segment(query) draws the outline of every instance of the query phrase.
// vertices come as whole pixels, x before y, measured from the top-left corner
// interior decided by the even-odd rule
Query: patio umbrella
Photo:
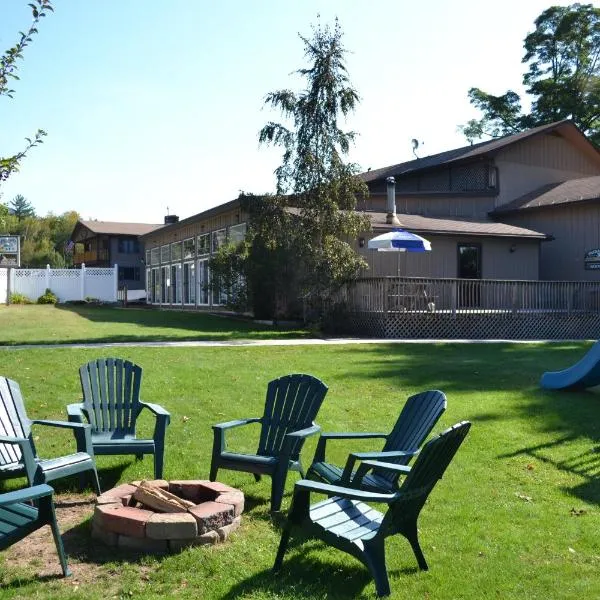
[[[420,252],[431,251],[431,242],[420,236],[399,228],[392,231],[375,237],[368,241],[368,248],[379,251],[412,252]]]

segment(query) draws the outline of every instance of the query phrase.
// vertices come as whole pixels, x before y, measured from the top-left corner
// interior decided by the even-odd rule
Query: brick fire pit
[[[221,483],[202,480],[188,481],[174,481],[154,480],[120,485],[98,496],[92,523],[92,537],[101,540],[107,545],[153,553],[177,551],[192,545],[214,544],[226,540],[230,533],[239,527],[244,506],[244,496],[241,491]],[[159,512],[145,502],[154,505],[171,512]]]

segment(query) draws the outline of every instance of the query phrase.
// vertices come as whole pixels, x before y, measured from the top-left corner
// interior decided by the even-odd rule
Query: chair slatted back
[[[438,390],[431,390],[416,394],[408,398],[384,446],[382,451],[393,451],[398,450],[415,451],[420,447],[446,409],[447,403],[445,394]],[[374,473],[394,484],[400,475],[387,471],[375,469]],[[409,463],[412,457],[408,456],[391,459],[385,459],[385,461],[405,465]]]
[[[92,433],[113,432],[135,435],[136,420],[140,410],[139,398],[142,373],[142,368],[128,361],[116,358],[99,358],[80,367],[80,375],[83,397],[83,403],[92,427]]]
[[[0,435],[21,438],[29,438],[33,449],[33,442],[31,439],[31,423],[26,414],[21,392],[18,383],[5,377],[0,377]],[[22,458],[22,452],[18,446],[12,444],[0,443],[0,468],[18,464]]]
[[[394,504],[398,504],[398,516],[403,517],[408,513],[418,514],[434,486],[444,473],[469,431],[471,423],[467,421],[463,421],[447,429],[425,444],[400,489],[400,499]]]
[[[268,384],[264,413],[261,420],[262,425],[259,446],[257,453],[264,456],[275,456],[280,452],[287,433],[304,429],[312,425],[328,389],[326,385],[318,379],[312,376],[304,374],[291,374],[272,381]],[[293,447],[291,456],[292,460],[297,460],[303,441],[299,439]]]

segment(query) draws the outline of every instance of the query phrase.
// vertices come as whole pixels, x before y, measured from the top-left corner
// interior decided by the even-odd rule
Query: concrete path
[[[71,348],[75,349],[96,348],[143,347],[238,347],[271,346],[351,345],[386,344],[496,344],[504,343],[517,344],[548,343],[577,343],[597,340],[474,340],[460,339],[454,340],[434,339],[428,340],[416,339],[372,339],[350,338],[302,338],[298,339],[239,340],[213,341],[173,341],[133,342],[99,342],[64,344],[44,344],[10,345],[0,346],[0,350],[52,349],[57,348]]]

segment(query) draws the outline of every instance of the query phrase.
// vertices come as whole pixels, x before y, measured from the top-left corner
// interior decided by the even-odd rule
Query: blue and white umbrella
[[[375,237],[368,241],[368,248],[379,251],[406,252],[420,252],[431,251],[431,243],[424,238],[418,235],[399,228],[392,231]]]

